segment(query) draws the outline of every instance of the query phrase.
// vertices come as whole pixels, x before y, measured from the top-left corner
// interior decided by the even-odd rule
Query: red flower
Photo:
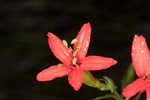
[[[150,52],[148,48],[144,37],[142,36],[135,35],[134,40],[133,38],[132,50],[131,57],[132,55],[132,60],[134,67],[135,70],[137,75],[139,78],[137,80],[130,84],[126,87],[125,87],[123,91],[123,95],[128,98],[132,97],[133,96],[137,93],[139,92],[143,92],[145,89],[147,93],[147,98],[150,98]]]
[[[49,32],[48,35],[48,42],[51,50],[54,54],[63,64],[55,65],[41,71],[37,76],[37,80],[40,81],[44,81],[53,80],[53,79],[67,75],[68,75],[68,80],[70,84],[76,91],[79,90],[82,84],[83,78],[83,71],[86,70],[99,70],[108,68],[113,65],[117,63],[117,61],[111,58],[109,58],[98,56],[90,56],[84,57],[86,56],[90,41],[91,29],[91,27],[89,23],[87,23],[83,25],[79,33],[74,41],[74,48],[73,50],[69,49],[67,45],[64,45],[62,41],[56,36],[53,34]]]

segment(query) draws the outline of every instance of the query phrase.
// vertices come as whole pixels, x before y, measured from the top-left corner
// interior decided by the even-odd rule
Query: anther
[[[69,49],[70,52],[73,51],[73,50],[70,46]]]
[[[73,65],[77,63],[77,58],[75,56],[72,61],[72,63]]]
[[[66,40],[64,40],[62,41],[65,46],[68,47],[68,44]]]
[[[78,39],[73,39],[71,42],[71,44],[74,44],[77,40]]]
[[[75,51],[73,53],[74,58],[75,57],[79,51],[81,47],[82,46],[77,46]]]
[[[61,67],[63,65],[61,64],[57,64],[58,67]]]

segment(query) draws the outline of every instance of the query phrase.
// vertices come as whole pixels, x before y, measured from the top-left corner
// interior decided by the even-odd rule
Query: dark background
[[[48,46],[46,32],[52,32],[58,36],[62,39],[69,41],[74,38],[84,23],[90,22],[92,26],[92,32],[91,41],[88,54],[89,56],[91,54],[101,56],[112,57],[120,62],[116,65],[106,70],[93,72],[96,77],[100,78],[105,75],[106,75],[112,78],[119,87],[120,85],[121,79],[124,72],[130,62],[130,49],[132,42],[133,35],[137,33],[142,34],[150,41],[150,0],[0,0],[0,69],[0,100],[67,100],[91,100],[96,97],[102,95],[98,90],[84,85],[81,88],[78,92],[75,92],[67,82],[67,77],[60,78],[49,82],[36,82],[36,74],[43,69],[55,64],[60,63],[55,57],[50,50]]]

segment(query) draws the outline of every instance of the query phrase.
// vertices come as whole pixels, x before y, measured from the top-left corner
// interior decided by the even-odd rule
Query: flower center
[[[73,50],[71,46],[69,47],[67,42],[66,40],[63,40],[63,44],[68,48],[69,48],[70,53],[71,52],[72,52],[73,60],[72,59],[72,64],[73,66],[80,65],[80,63],[81,62],[77,61],[77,57],[76,57],[81,47],[80,45],[76,46],[75,50]],[[75,44],[77,40],[75,39],[74,38],[71,42],[71,45]]]

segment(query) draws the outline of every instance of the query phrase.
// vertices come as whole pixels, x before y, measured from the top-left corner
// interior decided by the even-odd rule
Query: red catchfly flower
[[[132,60],[134,67],[135,70],[137,75],[139,78],[132,83],[128,85],[128,86],[124,88],[123,93],[123,94],[126,98],[130,98],[139,92],[143,92],[145,89],[147,94],[147,98],[149,98],[150,100],[150,52],[147,45],[145,38],[141,35],[140,36],[136,35],[135,34],[133,41],[132,48],[131,57],[132,55]]]
[[[56,36],[52,33],[49,32],[48,35],[48,41],[50,48],[53,53],[63,64],[54,65],[49,67],[50,68],[45,69],[39,73],[38,72],[37,79],[39,81],[46,81],[53,80],[53,79],[67,75],[68,75],[68,79],[69,83],[76,91],[79,90],[82,84],[83,78],[83,71],[86,70],[99,70],[108,68],[113,65],[117,63],[117,61],[111,58],[104,57],[98,56],[89,56],[85,57],[87,53],[90,41],[91,29],[90,23],[87,23],[82,26],[82,27],[76,38],[70,43],[74,45],[72,50],[70,46],[69,48],[66,41],[62,41]]]

